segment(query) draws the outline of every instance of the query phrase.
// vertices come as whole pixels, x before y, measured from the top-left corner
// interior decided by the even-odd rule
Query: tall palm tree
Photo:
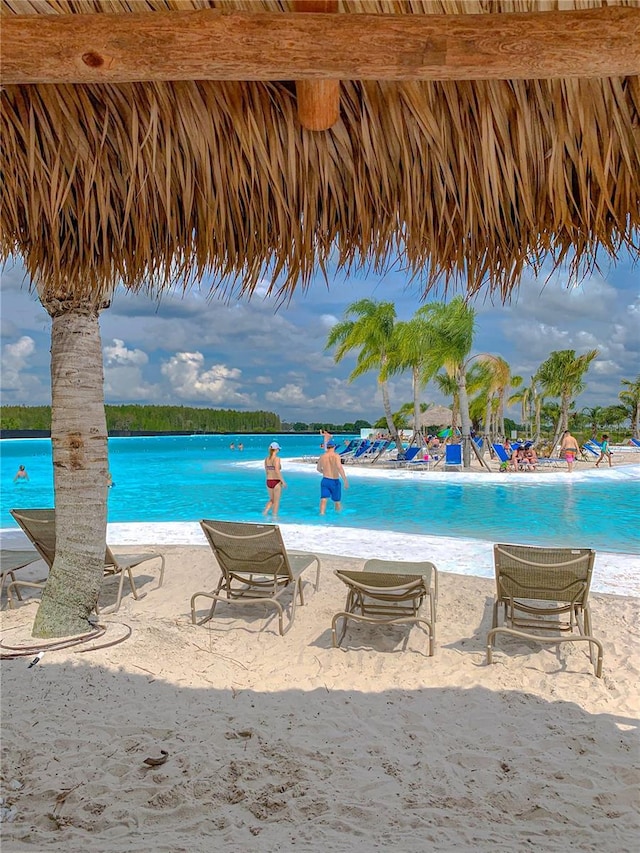
[[[394,374],[410,369],[412,377],[412,386],[414,429],[414,438],[419,433],[421,420],[420,415],[423,409],[420,402],[420,391],[434,375],[436,369],[429,359],[429,355],[433,340],[433,332],[425,316],[419,310],[411,320],[396,322],[394,329],[394,335],[392,349],[389,360],[389,371]]]
[[[52,319],[51,338],[51,432],[56,508],[56,554],[33,625],[33,636],[43,638],[84,633],[90,628],[88,618],[97,601],[103,577],[107,516],[108,463],[107,432],[103,387],[103,362],[98,313],[106,306],[101,300],[50,292],[43,286],[39,291],[40,300]]]
[[[512,375],[510,365],[503,357],[485,353],[474,356],[482,368],[482,380],[487,397],[486,402],[484,425],[485,431],[489,437],[499,434],[504,436],[505,432],[504,418],[505,398],[509,387],[517,388],[522,384],[521,376]]]
[[[508,398],[508,405],[520,404],[520,419],[525,428],[525,433],[526,437],[530,437],[532,433],[532,390],[530,385],[521,385],[517,391]]]
[[[397,428],[394,422],[390,403],[388,387],[388,378],[390,371],[390,360],[394,345],[395,306],[389,302],[378,302],[368,299],[363,299],[349,305],[344,312],[344,319],[332,328],[327,338],[326,351],[335,347],[334,359],[336,363],[340,362],[348,352],[358,350],[356,366],[347,379],[351,382],[374,369],[378,371],[378,381],[381,391],[385,417],[389,431],[395,442],[397,447],[401,446]]]
[[[591,438],[595,439],[600,429],[605,423],[604,419],[605,409],[599,405],[594,407],[584,407],[581,410],[581,414],[583,414],[588,421],[591,431]]]
[[[460,408],[459,404],[458,385],[455,378],[446,373],[438,373],[434,378],[435,383],[440,391],[443,395],[452,399],[452,411],[451,424],[452,434],[454,434],[457,428],[459,412]]]
[[[469,403],[467,385],[467,367],[473,342],[475,323],[475,312],[462,297],[456,297],[448,303],[432,303],[421,308],[417,313],[425,316],[429,323],[432,337],[431,345],[426,366],[427,372],[434,372],[442,365],[447,374],[455,380],[460,410],[461,428],[463,443],[463,468],[469,468],[471,460]]]
[[[618,394],[619,398],[623,403],[629,409],[633,438],[640,439],[640,373],[635,380],[622,379],[621,383],[625,388]]]
[[[553,351],[548,358],[540,367],[537,372],[538,379],[545,392],[551,396],[560,398],[560,416],[557,424],[553,441],[554,448],[561,434],[568,427],[569,411],[574,398],[586,388],[583,378],[591,363],[598,356],[598,349],[593,349],[582,355],[576,356],[575,350],[569,350]]]

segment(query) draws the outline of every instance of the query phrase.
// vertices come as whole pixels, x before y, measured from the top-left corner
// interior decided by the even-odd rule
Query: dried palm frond
[[[640,225],[640,77],[626,78],[451,82],[342,82],[340,121],[329,131],[314,134],[297,123],[294,83],[210,82],[6,86],[0,94],[1,256],[21,255],[30,276],[50,293],[92,294],[105,299],[119,280],[132,290],[160,288],[168,283],[211,276],[214,282],[250,290],[265,276],[284,294],[336,259],[341,268],[370,262],[379,270],[399,255],[411,272],[424,277],[425,286],[461,277],[472,293],[485,284],[506,299],[526,264],[593,263],[600,248],[613,258],[624,245],[638,256],[637,236]],[[289,2],[148,0],[144,3],[113,0],[4,0],[2,14],[52,14],[198,8],[290,10]],[[556,8],[558,3],[342,0],[341,12],[487,13]],[[572,3],[575,8],[602,6],[596,1]]]

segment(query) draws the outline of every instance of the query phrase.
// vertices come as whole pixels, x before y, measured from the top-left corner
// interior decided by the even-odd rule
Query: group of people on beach
[[[535,448],[532,443],[523,444],[513,448],[507,438],[504,443],[505,450],[509,456],[509,461],[506,465],[508,470],[513,471],[533,471],[537,470],[538,464],[538,458]]]
[[[322,476],[320,487],[320,515],[325,515],[327,503],[329,499],[333,502],[336,511],[341,511],[342,487],[349,488],[348,479],[340,457],[336,452],[336,444],[331,434],[322,430],[323,440],[322,447],[324,451],[317,464],[317,470]],[[278,442],[274,441],[269,445],[269,453],[264,462],[266,478],[266,483],[269,499],[263,511],[264,516],[270,513],[277,518],[282,491],[287,486],[283,476],[281,462],[278,454],[281,448]]]

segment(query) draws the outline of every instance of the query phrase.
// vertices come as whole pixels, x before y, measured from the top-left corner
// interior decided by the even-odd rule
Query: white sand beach
[[[638,754],[639,599],[603,591],[591,594],[594,632],[604,643],[604,678],[595,679],[584,644],[539,647],[511,638],[500,638],[493,665],[485,665],[485,641],[491,618],[493,580],[460,573],[481,562],[490,568],[490,553],[460,541],[454,553],[444,541],[432,557],[441,569],[436,654],[428,658],[425,635],[418,629],[350,627],[341,649],[331,648],[331,617],[344,604],[345,588],[333,573],[337,567],[362,567],[362,557],[326,554],[331,529],[318,527],[312,547],[322,554],[321,590],[306,586],[306,601],[285,637],[278,636],[276,620],[260,611],[221,610],[207,627],[191,625],[188,606],[192,592],[213,588],[218,573],[210,550],[201,544],[158,545],[167,556],[166,583],[159,589],[150,563],[136,577],[145,597],[137,601],[127,594],[118,615],[101,617],[108,630],[100,640],[65,650],[49,651],[30,669],[31,656],[2,661],[2,850],[118,853],[144,851],[357,851],[512,851],[528,848],[549,851],[621,851],[635,849],[640,829]],[[3,645],[35,645],[29,634],[36,604],[29,603],[1,613]],[[607,555],[608,566],[623,565],[628,581],[637,575],[637,558]],[[593,585],[607,588],[605,564],[598,554]],[[285,526],[282,533],[289,548],[301,547],[295,530]],[[160,756],[167,751],[166,763],[150,768],[143,759]],[[113,525],[109,537],[126,540],[125,526]],[[137,542],[148,542],[138,524]]]

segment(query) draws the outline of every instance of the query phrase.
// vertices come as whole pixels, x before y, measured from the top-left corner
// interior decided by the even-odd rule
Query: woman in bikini
[[[274,518],[278,515],[281,493],[286,484],[282,475],[280,460],[277,455],[280,449],[280,445],[276,442],[272,442],[269,447],[269,455],[264,461],[266,477],[266,484],[269,496],[269,499],[262,513],[266,515],[271,511]]]

